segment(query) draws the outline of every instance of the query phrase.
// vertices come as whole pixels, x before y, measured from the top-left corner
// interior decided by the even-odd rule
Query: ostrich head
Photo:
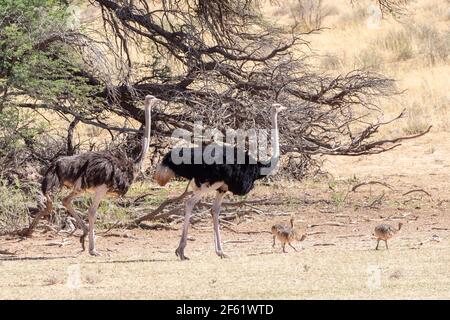
[[[152,95],[146,95],[145,98],[145,104],[151,104],[152,101],[153,103],[157,101],[159,101],[161,100],[157,98]]]
[[[287,109],[287,108],[282,105],[279,103],[274,103],[272,104],[272,108],[271,110],[272,114],[276,114],[283,111]]]

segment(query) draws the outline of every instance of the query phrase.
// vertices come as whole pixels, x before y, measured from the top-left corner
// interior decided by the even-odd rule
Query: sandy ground
[[[191,228],[186,254],[191,260],[177,261],[174,251],[178,243],[181,225],[173,225],[174,230],[112,230],[106,234],[98,233],[97,245],[102,257],[91,257],[86,253],[80,253],[78,239],[72,236],[64,240],[63,236],[41,230],[32,238],[24,240],[9,236],[0,237],[0,251],[11,252],[15,255],[0,254],[0,299],[30,298],[35,299],[130,299],[175,299],[194,298],[198,299],[259,298],[273,299],[324,298],[450,298],[450,248],[448,203],[450,152],[450,143],[446,134],[431,134],[405,144],[389,153],[361,158],[330,157],[325,163],[333,178],[298,183],[280,182],[271,186],[259,185],[248,199],[267,197],[284,200],[282,205],[257,206],[263,211],[223,225],[222,236],[228,259],[221,259],[215,256],[211,221],[205,220]],[[287,222],[291,213],[295,215],[298,232],[307,234],[306,241],[294,243],[299,252],[287,247],[288,253],[282,253],[279,244],[272,249],[272,237],[268,232],[274,223]],[[372,235],[373,229],[380,222],[392,224],[403,222],[404,226],[399,234],[389,242],[390,250],[374,250],[376,242]],[[348,193],[355,184],[372,180],[388,184],[393,190],[381,185],[367,185]],[[414,189],[424,189],[429,195],[421,191],[404,194]],[[441,242],[429,241],[433,236]]]

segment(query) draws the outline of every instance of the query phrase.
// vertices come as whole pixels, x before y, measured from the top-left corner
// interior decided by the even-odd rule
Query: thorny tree
[[[403,140],[421,135],[425,132],[412,136],[378,140],[375,136],[380,127],[398,119],[402,115],[386,121],[377,105],[379,98],[397,94],[393,80],[368,71],[357,70],[338,76],[317,73],[307,62],[311,54],[304,33],[294,26],[289,28],[276,25],[261,13],[261,2],[254,0],[90,0],[91,5],[101,11],[103,28],[84,26],[81,30],[63,29],[41,33],[33,48],[46,52],[55,44],[70,52],[72,59],[64,59],[60,66],[64,71],[63,76],[76,90],[61,86],[45,97],[39,90],[29,90],[26,85],[4,88],[3,104],[19,107],[52,109],[86,123],[104,128],[116,133],[132,133],[138,131],[126,123],[124,127],[111,123],[111,113],[143,123],[144,119],[139,103],[145,95],[151,94],[166,102],[153,112],[152,135],[158,139],[154,145],[165,146],[172,131],[177,128],[191,130],[194,120],[202,120],[204,125],[222,130],[229,128],[269,128],[268,106],[276,100],[289,108],[286,114],[280,117],[281,145],[282,153],[303,157],[298,166],[304,166],[313,154],[352,155],[376,154],[394,148]],[[379,1],[381,8],[391,8],[396,1]],[[311,33],[321,31],[317,29],[306,32]]]

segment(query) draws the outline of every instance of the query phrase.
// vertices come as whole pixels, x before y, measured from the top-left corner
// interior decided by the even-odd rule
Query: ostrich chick
[[[304,241],[307,235],[302,235],[300,239],[298,239],[296,230],[294,228],[294,219],[295,218],[291,217],[290,222],[290,226],[282,225],[284,224],[279,224],[273,225],[271,229],[273,236],[273,243],[272,247],[275,247],[275,240],[278,239],[282,244],[283,252],[286,253],[285,247],[286,243],[290,245],[296,252],[297,250],[292,244],[293,240]]]
[[[396,229],[392,226],[387,224],[381,224],[375,227],[375,233],[374,233],[377,238],[377,243],[376,250],[378,250],[380,240],[381,240],[385,241],[386,249],[388,249],[388,247],[387,240],[391,238],[398,232],[399,232],[403,224],[399,222],[398,227],[398,229]]]

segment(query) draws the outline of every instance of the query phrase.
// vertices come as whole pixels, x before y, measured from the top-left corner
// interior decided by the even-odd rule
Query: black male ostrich
[[[141,151],[134,160],[121,153],[113,153],[109,151],[97,152],[88,152],[76,155],[60,157],[50,166],[44,176],[41,187],[46,200],[46,208],[37,214],[30,226],[20,233],[25,236],[30,236],[41,218],[52,213],[52,201],[50,193],[60,191],[63,187],[72,188],[71,192],[63,200],[63,204],[68,211],[72,215],[83,230],[83,234],[80,239],[83,251],[85,250],[84,239],[89,232],[89,254],[94,255],[99,255],[95,249],[94,230],[94,224],[96,216],[96,212],[101,200],[107,195],[121,196],[126,194],[136,175],[141,168],[149,147],[151,124],[151,108],[159,99],[147,94],[145,98],[145,125]],[[84,223],[82,219],[72,206],[71,201],[85,192],[94,192],[93,202],[88,210],[89,229]]]
[[[280,155],[277,119],[277,114],[286,108],[278,104],[273,104],[271,113],[274,136],[272,159],[268,162],[264,163],[255,161],[246,151],[244,154],[244,161],[237,163],[238,153],[244,153],[233,146],[220,146],[217,150],[224,154],[210,154],[216,159],[221,159],[221,161],[205,161],[205,154],[201,151],[204,147],[182,148],[175,148],[168,152],[156,169],[155,180],[161,185],[165,185],[172,177],[177,176],[183,177],[189,180],[193,190],[193,195],[185,202],[185,217],[181,239],[178,247],[175,252],[178,257],[182,260],[188,259],[184,254],[191,213],[195,205],[206,192],[216,190],[216,196],[212,209],[214,230],[215,250],[218,256],[222,258],[226,257],[222,248],[219,227],[219,219],[220,207],[225,194],[228,191],[236,195],[244,195],[250,192],[253,187],[255,181],[262,178],[275,168]],[[187,153],[188,163],[182,163],[178,164],[174,163],[172,156],[172,152],[177,152],[177,156],[184,159],[183,154]],[[227,163],[226,153],[234,155],[233,159],[233,163]],[[200,161],[195,161],[198,154],[202,155]],[[268,172],[262,172],[263,167]]]

